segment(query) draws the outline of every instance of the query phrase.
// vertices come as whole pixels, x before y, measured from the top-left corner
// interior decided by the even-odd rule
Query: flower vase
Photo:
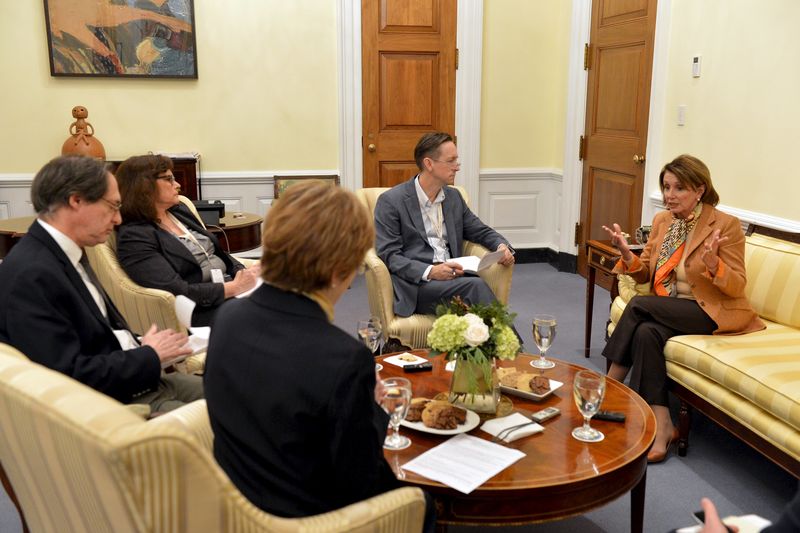
[[[495,358],[485,366],[461,359],[456,359],[456,364],[452,376],[448,400],[453,404],[478,413],[495,414],[500,400],[499,380],[497,378]]]

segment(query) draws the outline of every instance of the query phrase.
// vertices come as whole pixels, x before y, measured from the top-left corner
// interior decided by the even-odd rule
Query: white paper
[[[755,514],[738,516],[729,516],[722,519],[723,523],[729,526],[734,526],[738,527],[740,533],[756,533],[760,531],[771,524],[771,522]],[[703,526],[699,525],[689,526],[677,529],[675,533],[699,533]]]
[[[482,430],[494,436],[496,436],[505,430],[509,428],[523,424],[529,423],[531,424],[509,432],[502,440],[506,442],[510,442],[525,437],[544,431],[544,427],[537,423],[533,423],[531,419],[517,412],[507,416],[486,421],[481,427]]]
[[[207,348],[211,330],[209,326],[195,327],[191,327],[191,319],[193,311],[196,305],[194,301],[183,295],[177,295],[175,302],[175,309],[178,320],[190,333],[188,340],[188,345],[192,350],[192,354],[196,354],[205,351]],[[175,361],[170,361],[166,366],[172,365]]]
[[[405,464],[403,468],[451,487],[465,494],[469,494],[482,484],[526,455],[523,452],[465,434],[459,434],[422,454]]]
[[[401,367],[427,362],[428,359],[421,357],[415,355],[408,352],[405,352],[400,354],[385,358],[383,362],[396,366]],[[413,360],[406,360],[402,357],[409,358],[413,358]]]
[[[504,251],[503,249],[485,254],[481,259],[476,256],[465,256],[448,260],[461,265],[464,271],[475,273],[479,272],[499,262],[504,257]]]
[[[175,310],[178,321],[188,330],[191,326],[191,319],[193,311],[196,306],[194,301],[183,295],[177,295],[175,301]]]

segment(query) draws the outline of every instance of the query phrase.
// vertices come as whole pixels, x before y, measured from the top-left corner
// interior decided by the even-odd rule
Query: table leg
[[[587,283],[585,309],[585,331],[584,354],[586,358],[590,358],[590,351],[592,328],[593,304],[596,270],[589,264],[587,264]]]
[[[643,533],[643,527],[646,481],[646,468],[639,482],[631,489],[631,533]]]

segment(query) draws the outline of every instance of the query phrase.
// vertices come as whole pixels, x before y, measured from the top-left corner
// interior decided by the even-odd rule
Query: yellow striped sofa
[[[671,391],[681,400],[679,455],[685,455],[687,450],[690,415],[689,406],[694,407],[794,475],[800,478],[800,245],[795,234],[781,235],[795,242],[750,232],[746,238],[745,261],[748,281],[745,295],[767,326],[765,330],[744,335],[726,336],[689,335],[673,337],[665,346],[666,365]],[[638,294],[647,294],[650,285],[637,285],[630,277],[622,275],[618,277],[620,294],[612,304],[608,333],[612,333],[628,300]],[[782,232],[770,231],[776,236]]]
[[[116,401],[60,373],[34,363],[8,345],[0,344],[0,461],[18,501],[23,521],[32,533],[65,532],[168,533],[345,532],[400,532],[421,531],[425,508],[422,490],[411,487],[397,489],[325,514],[290,520],[265,513],[246,500],[216,463],[211,452],[213,438],[204,399],[146,422]]]

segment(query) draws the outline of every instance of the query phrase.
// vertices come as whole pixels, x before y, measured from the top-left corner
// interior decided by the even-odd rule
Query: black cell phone
[[[416,364],[408,365],[404,365],[403,368],[404,372],[417,372],[428,371],[432,370],[433,366],[431,362],[424,362]]]
[[[703,510],[693,512],[693,516],[698,523],[702,525],[706,524],[705,523],[705,514]],[[733,530],[729,527],[728,526],[723,524],[726,529],[729,533],[733,533]]]
[[[604,410],[599,410],[593,417],[593,419],[624,423],[625,419],[625,414],[621,412],[608,411]]]

